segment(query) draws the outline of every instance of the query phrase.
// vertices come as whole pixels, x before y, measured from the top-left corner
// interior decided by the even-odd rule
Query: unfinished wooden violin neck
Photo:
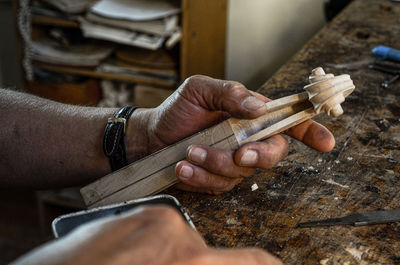
[[[309,119],[323,111],[329,115],[335,117],[341,115],[343,111],[340,105],[355,88],[349,75],[334,76],[333,74],[326,74],[320,67],[313,70],[310,79],[310,84],[304,87],[305,92],[285,97],[266,103],[267,113],[257,119],[249,120],[229,119],[217,125],[193,135],[131,164],[92,183],[81,189],[82,195],[88,207],[95,207],[143,197],[157,193],[178,182],[174,169],[177,162],[185,159],[186,149],[193,144],[203,144],[226,150],[235,150],[241,145],[249,142],[262,140],[296,125]]]

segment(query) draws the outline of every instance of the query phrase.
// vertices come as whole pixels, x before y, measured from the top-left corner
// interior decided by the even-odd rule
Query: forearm
[[[72,186],[87,183],[107,174],[111,171],[108,159],[103,153],[102,145],[104,130],[108,117],[112,117],[117,110],[112,108],[101,108],[74,106],[63,104],[21,93],[0,89],[0,120],[2,127],[0,134],[0,187],[25,188],[46,188]],[[128,131],[129,143],[128,150],[137,154],[129,153],[129,157],[142,157],[147,150],[145,137],[146,127],[145,110],[137,109],[128,124]]]

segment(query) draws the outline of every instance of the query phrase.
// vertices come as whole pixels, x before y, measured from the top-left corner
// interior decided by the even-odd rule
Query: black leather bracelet
[[[109,159],[112,170],[113,172],[127,165],[126,150],[124,141],[124,137],[126,130],[126,124],[132,114],[137,107],[132,106],[122,108],[115,114],[113,118],[109,118],[107,124],[105,131],[103,145],[103,149],[104,153]]]

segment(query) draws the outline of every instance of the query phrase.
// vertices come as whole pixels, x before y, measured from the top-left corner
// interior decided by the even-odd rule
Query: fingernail
[[[245,108],[250,111],[254,111],[264,106],[265,106],[266,103],[263,101],[253,96],[250,96],[243,100],[242,105]]]
[[[202,148],[196,147],[191,147],[188,153],[188,158],[192,161],[201,164],[205,161],[207,155],[207,151]]]
[[[188,166],[182,166],[179,172],[179,176],[181,179],[185,179],[187,180],[191,178],[193,174],[193,170],[192,167]]]
[[[258,160],[258,153],[256,151],[252,150],[249,150],[245,152],[240,161],[240,165],[247,166],[251,166],[256,164]]]

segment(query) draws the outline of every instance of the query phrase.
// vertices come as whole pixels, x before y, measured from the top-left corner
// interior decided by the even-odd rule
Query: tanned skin
[[[109,162],[102,150],[104,129],[108,118],[113,116],[117,109],[74,106],[63,104],[26,94],[0,89],[0,123],[2,127],[0,134],[0,189],[44,189],[83,185],[93,181],[111,172]],[[263,250],[256,249],[234,250],[219,250],[207,247],[199,234],[187,226],[178,213],[168,207],[156,206],[134,211],[126,216],[112,220],[95,222],[81,227],[66,238],[49,244],[27,256],[25,260],[38,264],[161,264],[186,264],[197,265],[232,264],[269,265],[282,264],[279,260]],[[257,93],[249,91],[240,83],[201,76],[193,76],[185,81],[169,98],[155,109],[137,109],[128,121],[125,139],[128,161],[132,162],[230,117],[249,119],[258,117],[266,112],[265,102],[270,100]],[[279,134],[260,142],[245,144],[235,151],[223,151],[208,146],[194,145],[188,147],[185,161],[178,162],[174,171],[181,182],[175,186],[184,190],[217,194],[231,189],[244,178],[251,176],[257,168],[267,169],[272,167],[287,155],[289,147],[285,138]],[[288,130],[286,134],[317,150],[324,152],[330,151],[335,143],[333,136],[324,126],[310,120]]]

